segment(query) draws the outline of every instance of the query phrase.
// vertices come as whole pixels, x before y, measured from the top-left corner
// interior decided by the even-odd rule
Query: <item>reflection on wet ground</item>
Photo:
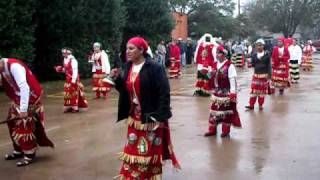
[[[232,129],[230,139],[222,139],[218,137],[203,138],[203,134],[206,130],[210,98],[194,97],[193,93],[195,80],[195,67],[190,67],[185,70],[182,78],[170,80],[171,84],[172,106],[174,115],[171,121],[172,134],[177,155],[183,168],[181,172],[174,172],[169,162],[165,166],[164,180],[229,180],[238,179],[255,180],[259,179],[266,180],[282,180],[319,179],[320,171],[320,156],[317,155],[320,150],[320,143],[318,139],[318,128],[320,124],[319,114],[320,96],[320,65],[316,60],[315,71],[308,73],[302,72],[300,84],[292,85],[291,89],[286,91],[284,96],[275,95],[267,97],[264,111],[245,112],[244,107],[248,102],[252,70],[239,70],[239,100],[238,107],[244,129]],[[62,114],[62,92],[57,92],[48,96],[44,101],[46,112],[46,125],[49,135],[56,145],[55,150],[40,148],[38,155],[37,162],[26,168],[16,168],[14,162],[0,161],[0,179],[22,180],[111,180],[117,173],[120,162],[116,159],[116,155],[122,148],[125,142],[126,129],[123,123],[115,123],[117,107],[117,93],[113,92],[109,100],[90,100],[90,111],[77,114]],[[8,152],[11,148],[6,127],[3,124],[0,128],[0,154]],[[6,115],[7,107],[10,102],[4,97],[0,95],[0,118],[3,119]],[[88,92],[89,99],[94,96],[93,92]]]

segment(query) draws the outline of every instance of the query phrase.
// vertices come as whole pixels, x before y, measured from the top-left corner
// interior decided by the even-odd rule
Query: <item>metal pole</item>
[[[238,0],[238,18],[240,18],[240,2],[241,0]],[[241,41],[240,32],[241,31],[241,22],[239,21],[239,42]],[[240,20],[240,19],[239,19]]]

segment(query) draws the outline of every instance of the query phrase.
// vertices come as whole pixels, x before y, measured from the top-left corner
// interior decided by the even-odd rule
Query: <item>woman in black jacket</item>
[[[162,175],[162,160],[171,159],[175,167],[179,168],[179,164],[175,157],[172,147],[170,136],[170,130],[168,124],[168,119],[172,116],[170,108],[170,86],[164,68],[154,62],[148,57],[146,52],[149,44],[141,37],[134,37],[128,41],[126,55],[128,62],[123,65],[122,69],[116,69],[112,70],[111,75],[115,79],[116,88],[120,94],[119,100],[118,121],[126,119],[128,126],[127,142],[122,153],[120,153],[120,158],[123,162],[120,172],[119,179],[161,179]]]

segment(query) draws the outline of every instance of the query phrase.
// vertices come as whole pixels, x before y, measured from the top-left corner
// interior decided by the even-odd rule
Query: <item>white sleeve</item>
[[[235,66],[232,64],[229,66],[228,73],[228,77],[231,78],[237,77],[237,74]]]
[[[201,64],[197,64],[197,70],[200,71],[203,69],[203,65]]]
[[[249,46],[248,49],[248,54],[251,54],[253,49],[252,46]]]
[[[147,53],[151,56],[149,57],[153,58],[153,54],[151,49],[150,46],[149,46],[147,50]]]
[[[88,62],[90,63],[94,63],[94,52],[89,58]]]
[[[301,64],[302,58],[302,51],[301,47],[298,46],[298,64]]]
[[[20,112],[26,112],[28,111],[29,99],[30,93],[30,89],[26,79],[26,71],[24,67],[19,64],[15,63],[14,65],[13,63],[10,69],[12,75],[15,81],[19,88],[20,92]]]
[[[316,52],[316,49],[313,45],[312,47],[312,51],[315,52]]]
[[[228,70],[228,74],[230,85],[230,92],[232,93],[236,93],[237,89],[237,84],[236,80],[237,74],[236,69],[233,64],[231,64]]]
[[[233,78],[229,78],[230,86],[230,93],[237,93],[237,86],[236,77],[231,77]]]
[[[215,63],[217,60],[217,55],[216,57],[217,51],[217,46],[214,46],[212,49],[212,53],[214,60]]]
[[[307,49],[307,46],[304,46],[303,51],[304,53]]]
[[[104,51],[102,51],[102,58],[101,56],[102,64],[102,71],[106,74],[110,74],[111,68],[110,70],[110,65],[108,56],[106,52]]]
[[[95,64],[94,59],[94,52],[91,57],[91,61],[90,62],[92,65],[92,72],[96,72]]]
[[[76,83],[77,82],[78,74],[78,63],[76,59],[74,58],[71,59],[72,62],[71,63],[73,75],[72,73],[72,83]]]

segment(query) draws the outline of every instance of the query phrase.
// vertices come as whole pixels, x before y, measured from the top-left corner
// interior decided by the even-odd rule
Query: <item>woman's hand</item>
[[[54,68],[56,72],[61,73],[65,70],[64,69],[62,66],[55,66]]]
[[[19,118],[24,119],[26,119],[28,116],[28,112],[20,112],[19,114]]]
[[[237,102],[237,94],[235,93],[231,93],[230,92],[229,97],[232,102]]]
[[[110,78],[116,79],[120,74],[121,73],[121,69],[119,68],[114,68],[116,69],[112,69],[109,76],[110,76]]]

